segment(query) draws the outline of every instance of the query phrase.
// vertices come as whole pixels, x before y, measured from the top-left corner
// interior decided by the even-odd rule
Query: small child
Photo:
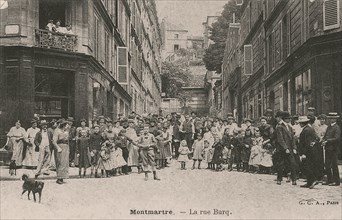
[[[208,164],[208,165],[207,169],[211,168],[209,166],[208,155],[209,155],[210,143],[209,141],[205,139],[204,142],[204,160],[206,160],[206,161]]]
[[[272,144],[266,143],[264,141],[264,143],[261,149],[261,160],[260,164],[261,172],[263,172],[267,174],[271,174],[271,170],[273,166],[273,159],[272,157],[273,149],[271,145]]]
[[[195,164],[197,160],[198,162],[198,169],[200,169],[201,161],[203,160],[204,150],[204,143],[202,139],[202,135],[201,134],[197,134],[197,138],[194,142],[192,147],[193,155],[193,164],[192,169],[195,169]]]
[[[223,146],[222,155],[223,164],[228,164],[228,171],[229,169],[229,160],[231,157],[231,151],[232,153],[231,146],[231,138],[229,134],[229,130],[227,127],[224,131],[222,138],[222,142]],[[223,166],[222,169],[223,171]]]
[[[128,143],[128,138],[126,136],[126,129],[122,129],[119,133],[117,139],[118,143],[119,141],[121,145],[119,145],[122,151],[122,155],[126,163],[122,168],[122,172],[126,175],[128,175],[128,172],[129,170],[127,165],[129,155],[129,151],[127,147]]]
[[[256,172],[258,171],[261,160],[261,146],[258,142],[257,138],[252,138],[252,144],[250,157],[249,162],[249,167],[250,165],[251,172]]]
[[[236,167],[238,172],[242,171],[241,170],[241,152],[244,145],[243,141],[244,133],[242,130],[243,129],[235,129],[233,138],[231,139],[232,151],[232,157],[233,159],[231,161],[231,169],[234,162],[236,163]]]
[[[163,163],[163,162],[165,158],[164,150],[164,146],[163,141],[164,143],[163,132],[159,130],[155,132],[157,133],[156,134],[155,139],[157,140],[157,144],[155,149],[155,160],[157,168],[158,169],[164,168]]]
[[[126,161],[124,160],[122,151],[121,146],[121,142],[117,142],[114,147],[114,151],[113,156],[114,154],[113,163],[114,173],[117,174],[122,175],[122,167],[126,165],[127,165]]]
[[[191,153],[189,149],[185,140],[182,140],[180,144],[179,153],[178,162],[182,163],[181,164],[181,170],[186,170],[186,162],[188,162],[189,161],[188,154]]]
[[[111,148],[113,147],[111,142],[107,141],[105,142],[104,142],[102,147],[101,150],[99,162],[99,167],[101,170],[102,177],[105,177],[104,175],[104,171],[106,172],[106,178],[107,176],[108,178],[113,167],[112,165],[112,161],[110,158],[111,155],[110,154]]]

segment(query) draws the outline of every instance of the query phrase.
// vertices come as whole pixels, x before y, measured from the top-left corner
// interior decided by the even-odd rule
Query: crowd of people
[[[283,177],[287,176],[287,181],[295,185],[298,178],[307,178],[307,183],[301,187],[314,188],[319,182],[331,186],[341,185],[337,162],[337,156],[340,149],[341,130],[337,122],[339,116],[336,112],[315,117],[313,108],[309,108],[307,116],[291,116],[288,112],[278,111],[274,118],[272,110],[267,110],[266,115],[256,121],[246,118],[239,126],[231,113],[227,118],[199,117],[194,112],[189,115],[185,115],[174,113],[161,117],[155,114],[140,116],[133,112],[126,118],[120,117],[115,121],[101,116],[88,122],[84,119],[80,120],[80,127],[75,127],[73,118],[53,120],[48,124],[46,120],[32,119],[32,127],[26,130],[22,128],[19,120],[9,131],[7,147],[13,151],[12,161],[18,166],[36,167],[36,179],[40,174],[49,175],[50,170],[57,170],[57,183],[62,184],[64,179],[68,177],[69,167],[77,166],[79,170],[79,178],[85,177],[88,167],[91,171],[89,177],[109,177],[119,175],[129,175],[134,167],[138,173],[145,172],[145,180],[148,180],[148,173],[152,171],[154,180],[160,180],[157,174],[157,170],[167,167],[172,159],[179,161],[181,170],[187,169],[187,163],[191,163],[191,169],[201,169],[204,161],[206,168],[215,171],[233,171],[254,173],[273,174],[277,173],[277,184],[281,185]],[[322,182],[325,175],[327,175],[327,182]]]

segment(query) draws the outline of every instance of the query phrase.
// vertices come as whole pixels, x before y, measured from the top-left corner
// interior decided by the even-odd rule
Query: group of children
[[[213,128],[205,130],[203,135],[200,133],[196,133],[196,138],[191,147],[188,146],[186,141],[182,140],[180,144],[178,161],[181,163],[181,169],[186,169],[186,163],[193,159],[192,169],[196,169],[196,164],[199,170],[201,167],[201,162],[205,161],[208,165],[207,169],[218,171],[226,170],[231,171],[233,170],[233,166],[235,163],[237,171],[257,173],[271,173],[271,169],[273,165],[272,156],[274,149],[270,143],[270,139],[263,138],[258,127],[252,127],[245,129],[237,127],[233,130],[232,135],[229,128],[225,129],[222,137],[216,132],[214,126]]]

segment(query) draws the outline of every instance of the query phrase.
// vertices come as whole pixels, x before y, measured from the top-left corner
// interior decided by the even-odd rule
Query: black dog
[[[12,175],[16,175],[16,165],[15,160],[12,160],[9,166],[9,173],[12,177]]]
[[[24,180],[23,186],[23,190],[22,195],[27,191],[28,191],[28,200],[30,200],[30,192],[32,191],[33,196],[34,198],[34,202],[36,202],[36,199],[35,194],[38,193],[39,195],[39,204],[41,201],[41,196],[44,185],[44,182],[40,181],[36,181],[32,179],[28,179],[28,177],[25,173],[24,175],[23,173],[22,180]]]

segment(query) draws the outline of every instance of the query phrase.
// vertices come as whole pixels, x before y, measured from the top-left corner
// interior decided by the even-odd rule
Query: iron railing
[[[47,30],[37,29],[35,31],[36,46],[44,48],[49,48],[58,49],[75,52],[77,49],[77,35],[74,35],[62,33],[53,33]]]

